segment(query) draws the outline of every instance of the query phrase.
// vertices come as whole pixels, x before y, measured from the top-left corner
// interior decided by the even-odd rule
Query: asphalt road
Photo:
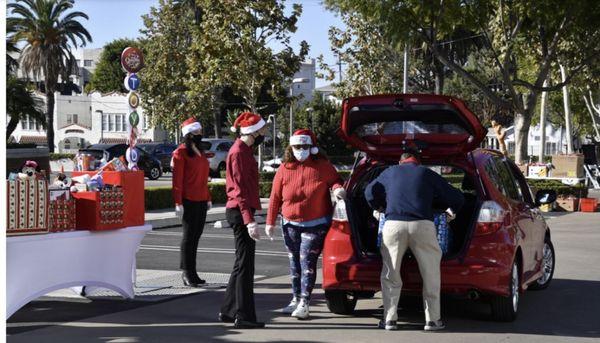
[[[399,313],[401,331],[387,332],[375,327],[381,315],[381,299],[379,293],[372,299],[360,300],[353,316],[334,315],[328,311],[319,284],[315,289],[311,306],[311,321],[298,321],[277,311],[289,301],[289,280],[287,274],[287,262],[282,241],[260,241],[257,246],[256,274],[266,276],[258,279],[255,287],[257,312],[260,319],[267,322],[267,328],[262,330],[235,330],[229,325],[217,322],[215,318],[223,298],[223,289],[206,290],[193,295],[176,297],[156,302],[137,300],[40,299],[29,304],[19,311],[7,322],[7,342],[283,342],[441,342],[600,342],[600,221],[600,213],[591,214],[573,213],[553,216],[549,221],[556,252],[557,264],[554,279],[548,289],[541,291],[528,291],[522,295],[518,319],[511,323],[500,323],[489,320],[489,306],[478,302],[444,301],[442,307],[443,316],[447,323],[447,330],[439,333],[426,333],[422,332],[423,312],[418,303],[402,307]],[[138,268],[147,269],[178,270],[180,228],[154,231],[145,238],[137,258]],[[229,273],[233,262],[233,242],[230,230],[207,228],[200,242],[198,261],[199,270]]]

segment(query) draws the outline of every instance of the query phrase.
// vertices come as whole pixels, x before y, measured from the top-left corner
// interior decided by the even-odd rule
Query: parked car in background
[[[230,149],[234,142],[233,140],[226,138],[207,138],[202,140],[205,145],[204,151],[205,149],[210,166],[210,171],[214,176],[219,177],[221,171],[224,171],[226,168],[226,158]]]
[[[378,247],[378,220],[371,215],[372,211],[364,197],[365,187],[387,168],[398,164],[399,157],[408,148],[418,148],[421,152],[422,164],[439,173],[464,193],[465,203],[451,223],[452,242],[441,260],[441,293],[474,300],[481,299],[489,302],[493,319],[501,321],[513,321],[517,315],[521,293],[528,289],[544,289],[551,283],[556,259],[549,229],[537,206],[553,202],[556,198],[556,192],[541,190],[533,196],[524,177],[517,166],[499,152],[478,148],[486,132],[477,117],[459,100],[451,97],[432,95],[399,95],[367,96],[345,99],[343,103],[340,135],[343,140],[364,153],[364,158],[358,163],[345,187],[348,193],[346,200],[337,202],[331,227],[327,235],[323,252],[323,287],[329,310],[340,315],[353,313],[357,299],[369,297],[380,290],[381,257]],[[421,295],[422,281],[415,258],[408,251],[402,262],[402,295]]]
[[[156,143],[145,143],[137,144],[136,147],[140,147],[150,155],[156,158],[160,161],[162,170],[164,172],[171,172],[171,168],[170,164],[172,156],[173,151],[177,149],[177,145],[173,143],[162,142],[164,143],[154,142]]]
[[[109,161],[116,157],[124,156],[129,145],[125,144],[93,144],[84,149],[79,150],[78,154],[90,154],[95,157],[96,165],[101,160]],[[146,151],[138,147],[137,149],[140,155],[138,163],[139,168],[144,171],[145,177],[147,177],[151,180],[157,180],[162,174],[161,162],[156,158],[147,153]]]

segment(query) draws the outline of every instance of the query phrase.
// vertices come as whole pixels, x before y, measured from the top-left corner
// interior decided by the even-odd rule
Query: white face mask
[[[294,157],[300,162],[304,162],[309,156],[310,152],[309,150],[297,149],[292,147]]]

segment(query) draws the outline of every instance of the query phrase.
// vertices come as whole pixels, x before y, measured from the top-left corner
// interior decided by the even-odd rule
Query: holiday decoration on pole
[[[137,126],[140,120],[139,114],[136,110],[140,101],[139,96],[135,91],[139,89],[142,80],[135,74],[143,68],[144,62],[143,55],[140,49],[133,47],[126,47],[121,54],[121,63],[122,67],[127,74],[124,80],[124,86],[129,92],[128,96],[129,112],[128,121],[130,129],[129,132],[128,143],[129,147],[126,152],[126,158],[128,162],[128,168],[131,170],[139,170],[137,163],[139,160],[139,154],[135,147],[137,142],[138,132]]]

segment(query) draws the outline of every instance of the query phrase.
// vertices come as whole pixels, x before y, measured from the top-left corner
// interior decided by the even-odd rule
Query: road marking
[[[140,249],[145,250],[167,251],[176,252],[180,252],[180,248],[173,246],[147,245],[140,245]],[[207,253],[235,254],[235,249],[217,248],[198,248],[196,252]],[[275,256],[288,257],[288,253],[280,251],[274,251],[256,250],[255,255],[264,256]]]
[[[152,231],[147,233],[147,235],[164,236],[178,236],[180,237],[184,234],[181,232],[172,232],[167,231],[163,232],[158,232]],[[213,234],[209,233],[205,234],[203,233],[201,237],[212,238],[222,238],[233,239],[235,235],[231,234]],[[274,237],[273,241],[284,241],[284,239],[280,237]],[[270,239],[265,237],[264,241],[269,241]]]

